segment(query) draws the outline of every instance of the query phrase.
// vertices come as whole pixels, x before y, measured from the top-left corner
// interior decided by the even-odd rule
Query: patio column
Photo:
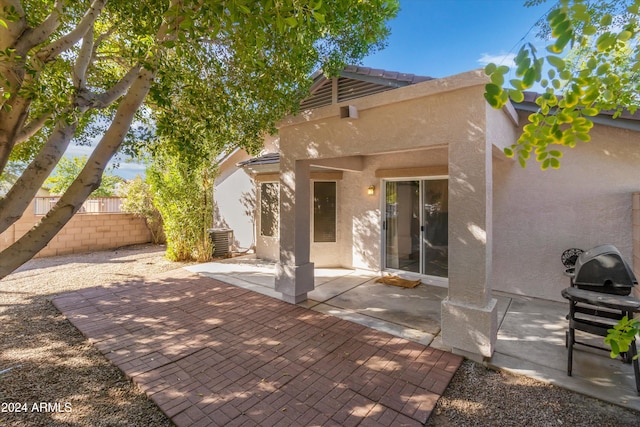
[[[449,142],[449,286],[448,297],[442,302],[442,337],[444,345],[450,347],[457,353],[477,360],[491,356],[494,350],[497,334],[497,317],[496,300],[492,298],[490,285],[492,262],[492,159],[491,146],[486,140],[483,121],[469,124],[468,139]]]
[[[282,293],[282,300],[295,304],[307,300],[307,293],[314,289],[314,264],[309,262],[310,256],[310,165],[308,161],[291,159],[281,155],[280,166],[280,257],[276,267],[275,290]]]

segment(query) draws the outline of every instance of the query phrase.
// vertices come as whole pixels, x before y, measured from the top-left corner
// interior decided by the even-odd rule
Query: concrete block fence
[[[72,218],[44,249],[39,252],[35,257],[42,257],[111,249],[128,245],[146,243],[151,241],[151,235],[143,219],[138,218],[131,214],[121,213],[78,213]],[[23,216],[0,236],[0,252],[12,244],[40,221],[43,215],[36,215],[33,201]]]

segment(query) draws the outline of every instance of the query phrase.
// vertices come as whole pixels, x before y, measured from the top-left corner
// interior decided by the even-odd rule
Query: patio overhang
[[[491,291],[492,261],[492,180],[494,149],[512,144],[515,140],[517,116],[512,108],[501,111],[492,110],[482,97],[487,77],[479,71],[430,81],[352,101],[358,105],[359,120],[343,120],[335,106],[323,107],[282,122],[280,128],[280,260],[277,268],[276,289],[282,293],[285,300],[296,303],[306,298],[307,293],[313,290],[313,264],[310,260],[310,182],[312,165],[347,170],[363,170],[362,159],[387,152],[423,154],[435,147],[443,148],[448,157],[447,166],[439,166],[448,176],[448,260],[448,297],[442,302],[442,335],[444,344],[460,354],[477,359],[493,355],[497,335],[497,307]],[[451,111],[465,112],[452,116]]]

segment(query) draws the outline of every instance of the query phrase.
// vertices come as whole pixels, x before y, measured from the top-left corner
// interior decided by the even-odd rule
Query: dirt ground
[[[174,425],[119,370],[114,367],[55,309],[50,300],[58,294],[72,290],[143,278],[186,265],[167,261],[164,257],[164,248],[156,246],[137,246],[110,251],[45,258],[33,260],[0,282],[0,426],[170,426]],[[428,421],[430,426],[512,426],[516,425],[549,426],[640,426],[640,414],[576,394],[529,378],[491,371],[471,362],[465,361]]]

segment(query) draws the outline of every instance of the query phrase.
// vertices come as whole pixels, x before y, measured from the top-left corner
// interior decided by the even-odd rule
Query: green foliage
[[[182,19],[173,39],[164,44],[170,48],[165,53],[148,101],[155,133],[137,151],[156,151],[156,141],[163,140],[162,151],[177,155],[184,161],[197,160],[210,153],[241,147],[253,153],[259,151],[266,133],[275,132],[275,123],[285,115],[296,111],[301,100],[307,95],[312,72],[321,67],[329,74],[337,72],[345,63],[358,62],[361,57],[382,46],[380,40],[388,34],[384,21],[397,14],[397,1],[373,0],[362,2],[346,2],[339,0],[274,1],[265,0],[258,2],[230,2],[225,5],[210,6],[212,14],[202,15],[199,9],[182,8],[168,11]],[[197,36],[202,32],[213,35],[203,40]]]
[[[45,180],[44,187],[54,194],[59,195],[64,193],[85,166],[87,162],[87,155],[80,157],[75,157],[71,158],[63,157],[52,175]],[[110,197],[115,195],[118,185],[124,181],[121,177],[114,175],[108,171],[103,174],[100,187],[90,194],[94,197]]]
[[[558,147],[574,148],[579,141],[588,142],[593,122],[590,117],[597,116],[602,110],[614,110],[613,118],[617,117],[626,109],[633,114],[640,105],[640,28],[638,23],[640,0],[613,0],[594,4],[579,0],[562,0],[547,16],[543,33],[549,37],[546,54],[540,55],[531,44],[524,44],[515,58],[515,77],[509,81],[511,88],[503,88],[506,75],[512,71],[507,68],[489,64],[485,70],[492,82],[486,85],[485,97],[493,108],[502,108],[508,101],[521,102],[525,98],[523,92],[537,83],[545,90],[534,100],[539,110],[531,114],[517,142],[504,152],[509,156],[516,157],[524,168],[528,159],[534,157],[540,164],[542,169],[559,168],[562,154]]]
[[[621,353],[625,353],[629,352],[631,343],[640,332],[640,321],[633,318],[628,319],[625,315],[613,328],[608,330],[608,334],[603,341],[611,347],[610,357],[613,358],[617,357]],[[637,354],[634,358],[638,358]]]
[[[207,157],[201,160],[198,165],[186,164],[176,157],[166,156],[157,159],[147,171],[147,178],[154,196],[153,203],[161,214],[167,242],[167,257],[172,260],[180,261],[189,260],[206,261],[211,259],[213,247],[207,231],[211,226],[213,215],[213,175],[212,164]]]
[[[156,244],[165,243],[165,237],[163,229],[162,218],[158,210],[153,203],[153,194],[151,190],[151,185],[138,175],[133,179],[123,183],[118,191],[119,196],[123,198],[121,209],[124,212],[130,213],[144,219],[152,237],[152,242]]]
[[[44,125],[28,141],[16,143],[11,159],[29,161],[38,154],[57,123],[79,121],[75,142],[88,143],[102,134],[113,120],[118,101],[105,105],[97,102],[103,94],[108,93],[127,72],[141,64],[157,74],[143,108],[136,114],[137,129],[131,129],[121,150],[128,155],[141,155],[154,150],[153,141],[170,138],[174,147],[164,149],[197,157],[214,146],[219,152],[228,145],[241,146],[253,152],[258,149],[264,133],[273,130],[275,121],[294,110],[309,89],[311,72],[320,67],[333,74],[346,63],[356,63],[364,56],[381,47],[389,31],[385,22],[394,17],[399,9],[398,0],[373,0],[350,2],[339,0],[279,0],[202,2],[198,0],[131,2],[127,0],[109,0],[86,34],[92,34],[94,47],[79,89],[73,79],[84,39],[68,45],[60,52],[49,54],[49,46],[75,30],[94,2],[89,0],[23,0],[20,9],[7,7],[0,11],[0,31],[26,24],[34,27],[43,23],[57,5],[60,19],[51,35],[33,48],[18,56],[11,45],[0,47],[0,65],[5,71],[0,76],[0,110],[11,110],[19,98],[28,101],[26,124],[48,116]],[[32,28],[22,33],[37,32]]]
[[[319,68],[332,76],[347,63],[356,63],[381,46],[389,31],[385,22],[397,15],[399,0],[219,0],[146,0],[138,3],[125,0],[17,0],[0,10],[0,133],[0,173],[10,159],[30,162],[16,188],[0,201],[0,229],[6,228],[26,207],[22,193],[35,193],[72,139],[84,144],[99,140],[89,165],[60,200],[76,206],[86,198],[88,190],[95,188],[108,161],[118,153],[165,160],[155,167],[162,174],[186,175],[201,168],[201,161],[240,147],[256,153],[266,134],[273,131],[278,120],[287,114],[295,113],[301,99],[309,93],[311,73]],[[20,240],[25,249],[12,248],[21,255],[2,265],[13,269],[68,221],[67,211],[58,209],[38,224],[39,230],[48,229],[35,244],[34,232]],[[177,255],[184,251],[175,244],[172,248]]]

